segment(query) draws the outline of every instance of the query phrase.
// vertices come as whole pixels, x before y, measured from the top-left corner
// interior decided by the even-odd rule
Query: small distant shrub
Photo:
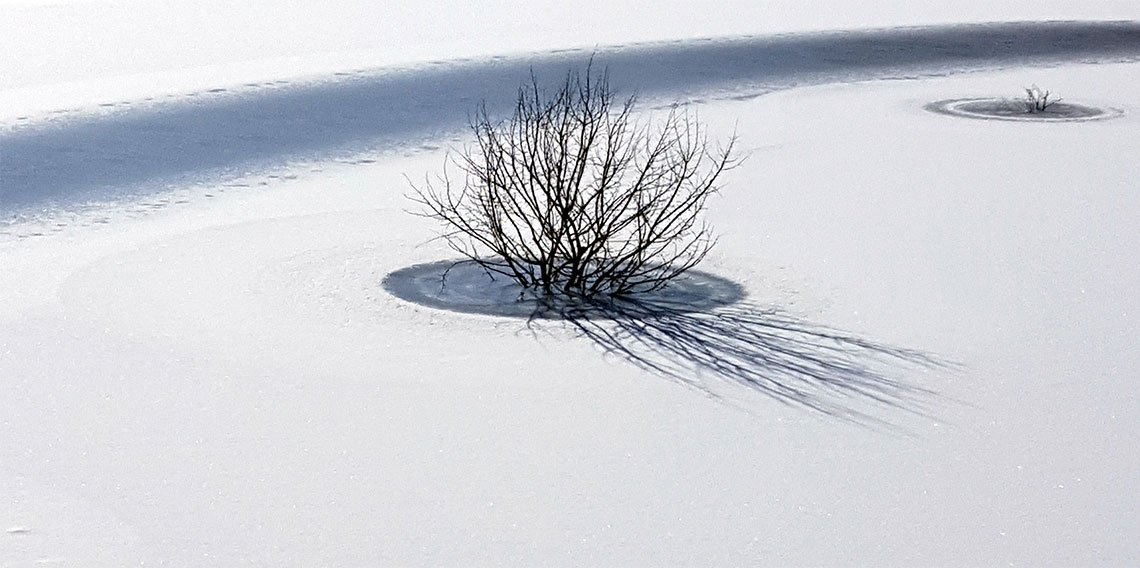
[[[1047,90],[1043,91],[1035,84],[1028,88],[1025,88],[1026,94],[1026,108],[1029,113],[1037,113],[1045,111],[1048,107],[1060,101],[1060,98],[1050,100],[1051,93]]]
[[[454,250],[490,273],[511,277],[520,285],[541,294],[587,299],[602,296],[622,296],[659,289],[700,262],[717,241],[701,218],[707,197],[718,191],[720,175],[738,162],[733,157],[734,137],[718,149],[710,146],[704,131],[695,118],[675,105],[658,128],[640,125],[632,118],[635,97],[616,103],[605,72],[594,74],[588,66],[584,76],[571,71],[556,92],[544,92],[535,77],[520,87],[512,117],[502,121],[491,119],[484,103],[470,122],[477,142],[450,159],[436,183],[413,184],[412,199],[422,206],[421,215],[439,221],[445,228],[443,236]],[[459,169],[464,181],[454,180],[446,173],[451,165]]]

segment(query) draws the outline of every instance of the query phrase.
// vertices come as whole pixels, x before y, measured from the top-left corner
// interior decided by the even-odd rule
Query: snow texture
[[[0,566],[752,565],[1140,565],[1139,375],[1140,180],[1140,9],[1134,2],[729,1],[719,11],[687,2],[595,2],[582,7],[488,2],[463,10],[442,1],[397,8],[356,1],[221,3],[0,0],[0,424]],[[710,303],[695,311],[645,302],[586,313],[555,305],[556,317],[508,317],[413,303],[391,283],[402,275],[428,277],[452,256],[430,222],[408,214],[407,180],[440,170],[448,149],[466,143],[465,118],[479,99],[500,110],[530,71],[552,82],[593,54],[609,68],[616,87],[641,95],[643,120],[678,102],[693,105],[714,140],[738,132],[748,157],[707,211],[721,242],[701,266]],[[971,120],[926,110],[935,101],[1016,97],[1031,83],[1064,95],[1067,101],[1117,112],[1111,120],[1057,123]]]

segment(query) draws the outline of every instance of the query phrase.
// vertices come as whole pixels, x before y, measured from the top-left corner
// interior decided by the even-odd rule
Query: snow
[[[718,12],[675,1],[650,14],[637,2],[599,2],[554,22],[546,16],[566,8],[489,2],[466,14],[441,1],[389,13],[368,3],[185,3],[96,0],[0,4],[0,125],[0,406],[0,566],[563,565],[1133,565],[1140,562],[1140,464],[1137,460],[1140,284],[1138,127],[1136,41],[1114,53],[967,60],[951,57],[893,67],[889,56],[868,67],[767,67],[747,57],[808,31],[1005,20],[1140,20],[1134,2],[804,2],[728,3]],[[866,422],[804,408],[703,370],[681,380],[648,371],[563,322],[454,312],[408,303],[387,292],[381,282],[393,271],[451,258],[430,222],[408,214],[407,179],[439,170],[448,147],[463,143],[465,113],[482,96],[505,96],[531,62],[556,75],[596,48],[614,63],[615,80],[643,91],[646,111],[677,98],[692,103],[715,138],[738,132],[749,155],[707,213],[721,240],[701,269],[745,288],[748,306],[777,309],[798,326],[821,325],[878,345],[919,350],[946,364],[883,368],[902,384],[928,390],[891,407],[854,392],[818,390],[834,407],[875,418]],[[971,120],[927,111],[931,100],[1018,95],[1035,83],[1073,102],[1120,110],[1111,120],[1056,124]],[[377,124],[334,120],[343,111],[361,118],[406,98],[436,94],[443,83],[447,93]],[[306,115],[313,138],[277,126]],[[347,84],[380,89],[380,95],[354,99]],[[248,143],[225,136],[227,125],[258,138]],[[688,57],[691,64],[662,79],[662,70]],[[750,36],[702,43],[698,37]],[[852,34],[824,34],[820,45]]]
[[[837,30],[964,22],[1134,19],[1137,9],[1133,0],[1104,0],[1080,4],[1065,0],[942,1],[938,0],[728,0],[711,7],[694,5],[690,0],[666,0],[648,4],[641,0],[618,0],[582,3],[481,1],[460,6],[449,0],[378,4],[363,0],[306,1],[248,0],[244,2],[155,0],[5,1],[0,3],[0,103],[0,120],[78,107],[159,98],[172,94],[375,68],[566,49],[813,30]]]
[[[576,51],[373,71],[338,72],[330,79],[248,83],[236,88],[216,87],[150,101],[102,103],[94,110],[55,113],[39,119],[17,117],[1,147],[7,159],[0,167],[5,186],[19,190],[0,193],[8,210],[33,210],[72,201],[120,199],[204,180],[226,181],[249,172],[347,158],[394,145],[423,144],[431,146],[464,130],[463,119],[482,100],[494,115],[510,111],[515,86],[534,73],[554,82],[570,67],[586,64],[590,52]],[[1058,60],[1090,58],[1107,61],[1134,59],[1140,26],[1129,22],[1085,23],[1052,22],[850,32],[649,45],[599,50],[594,58],[611,72],[615,88],[641,95],[649,106],[712,98],[756,96],[775,89],[817,83],[937,75],[1012,64],[1055,64]]]

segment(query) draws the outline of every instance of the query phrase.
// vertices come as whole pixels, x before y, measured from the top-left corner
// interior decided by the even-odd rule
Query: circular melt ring
[[[1095,107],[1073,103],[1061,102],[1052,103],[1046,109],[1036,112],[1029,112],[1026,101],[1019,99],[997,98],[963,98],[937,101],[927,104],[925,108],[930,111],[948,115],[975,119],[1029,122],[1082,122],[1114,118],[1124,114],[1119,109]]]

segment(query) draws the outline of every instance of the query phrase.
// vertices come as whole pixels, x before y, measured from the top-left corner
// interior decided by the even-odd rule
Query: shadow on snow
[[[785,403],[865,425],[892,426],[891,421],[870,414],[877,405],[920,415],[937,393],[914,382],[909,376],[953,366],[923,351],[892,346],[812,323],[771,307],[762,307],[746,301],[743,289],[732,281],[692,269],[664,289],[635,298],[577,301],[545,298],[530,294],[505,277],[492,278],[474,263],[447,261],[405,267],[388,275],[382,284],[390,293],[406,301],[452,311],[522,318],[534,334],[547,327],[539,321],[560,320],[604,350],[646,371],[677,382],[719,400],[725,384],[738,385]]]
[[[149,105],[104,116],[82,116],[12,128],[0,135],[0,214],[12,214],[52,206],[160,193],[167,184],[222,180],[283,166],[292,161],[311,161],[369,151],[465,129],[464,117],[482,100],[493,114],[509,111],[518,86],[534,71],[541,80],[560,81],[569,67],[582,64],[590,53],[583,51],[422,66],[276,88],[185,98],[178,102]],[[1024,22],[817,33],[667,43],[597,49],[596,62],[609,68],[613,87],[648,97],[696,96],[725,89],[754,94],[800,85],[951,73],[971,69],[1095,60],[1126,60],[1140,58],[1140,22]]]
[[[770,307],[766,308],[745,302],[707,312],[678,310],[675,306],[648,301],[624,300],[581,306],[561,306],[554,309],[558,316],[609,354],[614,354],[642,369],[696,389],[712,397],[721,399],[718,382],[739,385],[785,403],[865,425],[891,426],[891,421],[870,414],[872,408],[877,405],[919,414],[936,392],[912,382],[906,375],[949,366],[928,353],[866,340],[855,335],[812,323]]]

